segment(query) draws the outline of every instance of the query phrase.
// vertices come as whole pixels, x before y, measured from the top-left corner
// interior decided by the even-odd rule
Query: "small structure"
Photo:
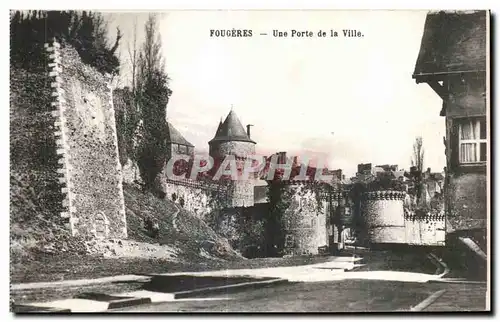
[[[177,129],[169,122],[167,122],[166,129],[166,143],[168,159],[175,155],[182,155],[193,156],[194,152],[194,145],[187,141]]]

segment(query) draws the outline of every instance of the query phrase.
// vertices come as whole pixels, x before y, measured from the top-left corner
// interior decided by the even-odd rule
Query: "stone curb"
[[[152,303],[152,299],[148,297],[118,296],[112,296],[101,293],[85,293],[71,299],[61,300],[54,302],[45,303],[15,304],[12,307],[11,311],[16,314],[45,313],[64,313],[103,312],[110,310]],[[75,301],[84,301],[87,306],[93,306],[92,310],[88,310],[82,309],[81,302],[75,303]]]
[[[47,307],[42,307],[30,305],[25,305],[19,304],[21,305],[14,304],[11,309],[11,312],[15,314],[28,314],[47,313],[51,314],[58,313],[71,313],[70,309],[61,308]]]
[[[445,290],[441,290],[432,294],[421,302],[415,306],[410,308],[410,311],[422,311],[433,303],[447,291]]]
[[[277,278],[268,280],[247,282],[242,283],[219,286],[209,287],[184,291],[177,292],[171,293],[174,295],[174,299],[178,299],[187,298],[199,295],[206,295],[216,293],[223,291],[232,290],[239,290],[255,286],[262,285],[262,286],[273,285],[282,283],[286,283],[289,281],[286,279]]]
[[[449,278],[451,279],[442,278],[441,279],[431,280],[427,282],[430,283],[442,283],[461,284],[470,284],[487,285],[487,282],[485,281],[473,281],[462,279],[457,279]]]
[[[431,262],[437,266],[437,270],[435,275],[438,275],[439,278],[443,278],[445,275],[449,274],[450,270],[446,263],[440,258],[434,254],[433,253],[429,253],[429,256],[431,260]],[[439,270],[442,269],[441,273],[438,273],[438,270]],[[438,265],[436,265],[436,263],[437,262]]]
[[[151,298],[145,297],[128,297],[112,296],[102,293],[84,293],[77,296],[76,298],[108,303],[107,310],[112,309],[116,309],[126,307],[152,303]]]
[[[11,291],[16,291],[36,289],[52,288],[85,286],[89,285],[106,284],[121,282],[145,282],[149,281],[151,277],[142,275],[119,275],[115,276],[93,279],[67,280],[65,281],[43,282],[31,283],[11,284]]]

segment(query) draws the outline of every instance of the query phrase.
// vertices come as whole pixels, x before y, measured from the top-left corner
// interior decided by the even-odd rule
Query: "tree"
[[[423,146],[423,141],[422,137],[417,137],[413,146],[413,155],[411,163],[412,163],[412,166],[416,167],[417,171],[422,172],[424,168],[424,154],[425,152]]]
[[[292,198],[290,191],[286,188],[286,183],[279,179],[276,179],[269,182],[267,194],[269,202],[269,210],[264,218],[265,226],[265,243],[267,248],[265,252],[267,256],[275,256],[279,255],[279,252],[284,249],[285,234],[284,229],[283,216],[285,212],[290,206]]]
[[[139,51],[137,45],[137,20],[135,20],[134,23],[134,30],[132,34],[132,42],[131,44],[129,40],[128,47],[128,53],[130,62],[131,74],[132,80],[131,78],[131,83],[132,93],[134,93],[135,95],[136,89],[136,78],[138,70],[137,67],[138,67]]]
[[[422,137],[417,137],[413,146],[413,154],[412,158],[411,163],[414,168],[414,176],[416,192],[417,202],[419,202],[421,195],[423,186],[422,178],[422,174],[424,167],[424,153],[423,142]]]
[[[122,37],[120,30],[118,30],[114,45],[109,44],[107,38],[108,25],[100,13],[89,11],[40,11],[33,10],[25,12],[12,10],[10,24],[11,64],[17,67],[34,70],[47,68],[44,51],[44,44],[55,37],[62,45],[69,44],[77,50],[83,62],[96,68],[103,73],[118,73],[119,65],[119,60],[115,53]]]
[[[160,35],[157,31],[157,16],[151,13],[145,25],[145,39],[139,54],[138,63],[138,70],[136,82],[136,100],[140,107],[143,127],[143,142],[139,148],[138,155],[138,166],[145,184],[146,189],[152,189],[159,173],[163,170],[167,155],[166,146],[166,108],[172,92],[169,87],[169,80],[168,76],[164,70],[164,64],[163,57],[161,53],[161,42]]]

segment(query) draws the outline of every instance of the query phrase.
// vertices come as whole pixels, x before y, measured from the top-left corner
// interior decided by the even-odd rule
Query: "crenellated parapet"
[[[57,171],[59,178],[59,182],[61,186],[61,192],[63,196],[62,205],[63,211],[59,214],[63,218],[67,218],[70,230],[74,234],[78,233],[73,225],[77,220],[74,215],[76,211],[74,200],[73,186],[70,177],[69,172],[72,168],[70,160],[68,137],[69,136],[65,112],[68,108],[67,103],[64,97],[63,80],[61,77],[62,69],[60,47],[62,46],[54,39],[52,43],[45,44],[45,49],[48,54],[49,77],[51,78],[51,86],[52,90],[51,95],[52,99],[51,106],[51,114],[54,119],[56,153],[59,157],[58,164],[60,165]]]
[[[426,222],[439,221],[443,221],[445,220],[445,216],[444,212],[439,212],[441,213],[428,213],[422,216],[423,215],[418,215],[414,213],[405,213],[404,218],[405,220],[412,221],[421,221]]]
[[[363,197],[367,200],[404,200],[405,196],[406,196],[406,192],[396,191],[374,191],[370,192],[363,193]]]

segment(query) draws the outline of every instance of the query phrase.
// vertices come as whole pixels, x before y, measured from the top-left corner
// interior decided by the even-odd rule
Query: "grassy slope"
[[[208,259],[200,256],[200,249],[206,240],[224,245],[224,241],[219,238],[204,222],[185,210],[181,210],[178,216],[178,232],[174,229],[172,223],[173,215],[177,209],[170,200],[161,200],[148,193],[144,193],[132,185],[124,184],[124,192],[125,198],[129,239],[151,244],[172,246],[178,248],[178,263],[160,259],[136,258],[104,258],[87,254],[81,239],[70,237],[68,233],[44,219],[34,215],[29,222],[17,223],[14,218],[11,223],[11,240],[18,241],[14,250],[11,249],[11,277],[13,282],[43,281],[128,274],[135,272],[142,272],[151,273],[161,271],[192,269],[198,270],[211,266]],[[36,209],[37,199],[19,187],[21,183],[13,180],[11,188],[11,199],[13,194],[25,201],[18,204],[29,207],[33,204]],[[147,216],[155,216],[160,223],[160,235],[156,238],[149,236],[144,228],[143,219]],[[230,249],[226,252],[220,252],[207,250],[212,256],[231,261],[241,259]],[[29,242],[18,242],[28,235]],[[23,210],[18,207],[17,211]]]
[[[218,245],[224,245],[225,241],[214,232],[207,224],[190,212],[179,208],[171,201],[167,199],[161,200],[148,193],[144,194],[135,185],[124,184],[124,192],[126,208],[129,238],[138,241],[163,245],[176,246],[181,252],[181,261],[192,260],[200,260],[200,248],[208,241],[213,242]],[[144,228],[143,220],[149,215],[159,220],[160,230],[158,237],[154,238],[150,236]],[[219,253],[214,250],[211,254],[212,255],[226,259],[237,259],[239,256],[231,249],[227,249],[227,253]],[[179,210],[176,221],[177,223],[177,230],[173,227],[174,214]],[[206,249],[210,252],[210,248]]]

